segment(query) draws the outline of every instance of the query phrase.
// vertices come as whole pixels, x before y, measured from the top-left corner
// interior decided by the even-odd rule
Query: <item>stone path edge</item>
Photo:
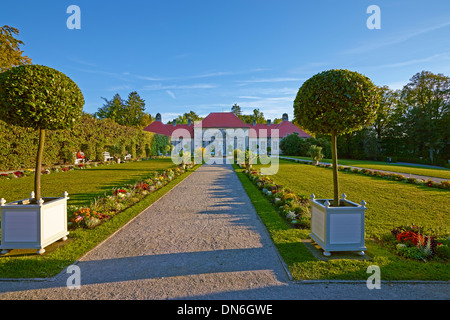
[[[257,215],[257,217],[264,227],[264,231],[269,237],[276,251],[278,258],[284,269],[291,283],[300,285],[317,284],[351,284],[366,283],[368,280],[348,280],[324,279],[294,280],[287,265],[274,244],[266,227],[261,218],[254,207],[253,203],[250,198],[249,200]],[[54,282],[61,276],[66,273],[67,267],[65,267],[62,271],[53,277],[41,278],[0,278],[0,282],[4,281],[5,282]],[[423,280],[381,280],[381,284],[449,284],[449,281]],[[146,209],[152,206],[169,193],[186,178],[197,170],[201,166],[198,166],[187,175],[180,180],[168,191],[149,205]],[[95,248],[100,246],[104,243],[111,237],[137,218],[142,213],[139,213],[95,246]],[[75,265],[90,252],[88,251],[77,259],[72,265]],[[233,171],[237,176],[237,174],[233,167]],[[239,178],[239,180],[242,186],[242,183]],[[247,191],[246,194],[248,196]]]
[[[124,224],[96,245],[94,248],[96,248],[100,246],[117,233],[124,228],[139,216],[143,211],[152,206],[169,193],[179,184],[191,174],[195,172],[201,166],[199,165],[189,172],[184,177],[171,187],[168,191],[158,198],[152,203],[147,207]],[[49,282],[56,281],[58,277],[65,273],[68,267],[64,267],[63,270],[54,276],[50,277],[42,278],[0,278],[0,282],[4,281],[17,282],[23,281],[24,282]],[[91,251],[89,250],[81,256],[73,263],[70,265],[75,265]]]
[[[248,198],[251,205],[255,211],[257,218],[260,222],[263,227],[264,225],[264,228],[262,228],[268,237],[271,241],[272,245],[276,252],[277,256],[285,271],[290,281],[294,281],[294,280],[290,271],[288,267],[283,258],[279,252],[278,249],[274,243],[268,231],[266,226],[262,220],[258,212],[254,206],[254,205],[247,193],[242,183],[242,182],[237,175],[237,173],[234,167],[233,166],[233,171],[240,183]]]

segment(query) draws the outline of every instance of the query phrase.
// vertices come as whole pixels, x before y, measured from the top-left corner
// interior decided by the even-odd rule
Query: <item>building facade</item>
[[[232,155],[233,150],[237,149],[244,150],[248,149],[254,152],[262,155],[271,152],[279,153],[279,141],[290,134],[297,133],[300,137],[307,138],[312,137],[289,121],[287,113],[282,115],[282,122],[273,125],[269,119],[266,124],[249,124],[245,123],[232,112],[215,112],[210,114],[202,120],[192,123],[190,120],[188,124],[177,124],[176,119],[170,124],[163,124],[161,120],[161,116],[158,112],[154,121],[143,130],[170,137],[175,152],[180,152],[181,150],[193,152],[200,147],[207,148],[212,156],[220,157]]]

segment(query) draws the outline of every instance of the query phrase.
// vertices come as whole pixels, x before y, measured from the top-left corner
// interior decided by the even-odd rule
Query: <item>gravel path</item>
[[[292,281],[265,228],[256,213],[239,180],[230,165],[204,165],[181,182],[170,191],[122,228],[79,260],[76,264],[80,271],[80,289],[69,289],[66,285],[72,274],[65,271],[54,278],[43,281],[0,281],[0,299],[25,299],[88,300],[135,299],[139,300],[184,299],[288,300],[297,299],[446,299],[450,297],[448,284],[440,282],[392,283],[383,283],[380,290],[367,288],[365,281],[353,282],[296,282]]]

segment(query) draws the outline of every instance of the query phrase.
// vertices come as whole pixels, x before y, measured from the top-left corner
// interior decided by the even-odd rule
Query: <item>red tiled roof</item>
[[[160,121],[155,121],[143,129],[146,131],[151,132],[167,136],[171,136],[174,130],[177,129],[185,129],[190,133],[191,137],[193,137],[194,131],[193,132],[193,127],[192,125],[190,126],[186,124],[178,124],[175,126],[171,124],[164,124]]]
[[[279,130],[279,137],[285,137],[289,134],[296,132],[298,133],[300,137],[304,138],[308,138],[312,137],[310,135],[306,133],[291,122],[289,121],[283,121],[278,125],[277,129]]]
[[[180,128],[185,129],[189,132],[193,139],[194,133],[194,127],[201,125],[204,128],[249,128],[249,138],[266,137],[271,137],[272,133],[271,130],[277,129],[279,139],[283,138],[290,134],[297,132],[300,137],[307,138],[312,137],[306,133],[291,122],[289,121],[283,121],[278,124],[270,124],[272,125],[262,124],[251,125],[245,123],[234,114],[230,112],[223,112],[219,113],[211,113],[201,121],[201,124],[196,125],[178,124],[174,126],[171,124],[164,124],[160,121],[154,121],[143,130],[163,135],[171,136],[173,131]]]
[[[167,124],[165,125],[167,129],[170,133],[171,136],[174,130],[175,132],[175,129],[184,129],[188,131],[190,135],[191,139],[192,137],[193,139],[194,135],[193,125],[183,124],[178,124],[175,126],[172,124]],[[183,132],[182,134],[184,134]]]
[[[251,126],[245,123],[240,119],[232,112],[222,112],[218,113],[211,113],[201,121],[202,128],[246,128]],[[201,125],[193,125],[196,127]]]
[[[154,121],[146,127],[145,126],[144,131],[152,132],[158,134],[169,136],[171,135],[171,133],[161,121]]]
[[[280,131],[278,131],[278,136],[280,139],[285,137],[290,134],[297,132],[300,137],[307,138],[312,137],[292,123],[288,121],[282,121],[281,123],[268,125],[266,124],[257,124],[250,127],[255,130],[249,130],[249,138],[266,137],[272,137],[272,130],[276,129]]]

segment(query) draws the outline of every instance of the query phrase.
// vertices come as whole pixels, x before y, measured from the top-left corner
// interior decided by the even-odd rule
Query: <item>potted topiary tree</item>
[[[41,179],[42,161],[46,130],[70,129],[81,116],[84,103],[84,98],[79,88],[72,80],[62,73],[49,67],[37,65],[27,65],[13,68],[0,74],[0,118],[6,122],[15,125],[32,128],[38,131],[39,139],[37,151],[35,171],[34,190],[29,198],[8,203],[2,198],[0,202],[1,216],[1,248],[3,255],[12,249],[37,249],[39,254],[45,252],[45,247],[60,239],[67,240],[67,192],[63,192],[63,197],[41,197]]]
[[[318,165],[320,160],[323,159],[324,156],[322,152],[322,147],[314,145],[311,145],[308,151],[308,155],[311,156],[312,160],[313,160],[315,165],[317,166]]]
[[[337,160],[337,136],[359,130],[369,125],[374,121],[379,104],[379,96],[377,88],[366,76],[347,70],[329,70],[317,74],[306,81],[299,90],[294,103],[294,115],[298,124],[304,128],[314,133],[331,135],[333,182],[334,189],[333,199],[315,199],[315,195],[311,195],[311,236],[324,250],[324,255],[329,255],[331,251],[358,251],[363,255],[365,250],[364,237],[364,217],[366,208],[364,200],[360,205],[346,199],[345,195],[339,201],[339,190]]]

